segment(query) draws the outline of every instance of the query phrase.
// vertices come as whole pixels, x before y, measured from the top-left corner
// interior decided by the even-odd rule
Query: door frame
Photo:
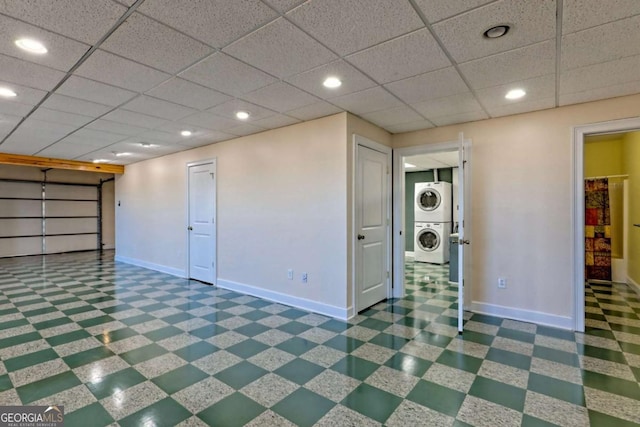
[[[358,295],[357,282],[357,237],[358,232],[357,228],[356,207],[356,180],[358,160],[358,146],[360,145],[385,154],[388,171],[387,178],[387,218],[388,222],[386,234],[387,234],[387,252],[386,256],[388,269],[390,273],[387,279],[386,292],[388,298],[394,296],[392,292],[394,285],[392,270],[393,266],[392,261],[392,249],[393,245],[392,236],[392,229],[391,225],[392,221],[393,186],[392,175],[392,148],[379,143],[360,135],[353,133],[352,138],[352,159],[351,187],[352,191],[351,202],[351,235],[349,238],[352,250],[351,263],[351,293],[352,301],[349,311],[348,317],[350,318],[357,315],[357,299]]]
[[[584,222],[584,141],[586,136],[611,133],[631,132],[640,130],[640,117],[636,117],[576,126],[572,127],[572,175],[573,179],[572,192],[572,217],[573,243],[572,247],[573,273],[573,320],[575,331],[584,333],[585,327],[585,320],[584,271],[585,265]]]
[[[190,234],[188,228],[190,224],[190,208],[189,204],[190,198],[190,167],[199,166],[208,164],[212,164],[214,172],[214,235],[211,242],[214,246],[215,259],[214,260],[212,284],[217,285],[218,258],[217,237],[217,225],[218,221],[217,212],[217,184],[218,180],[217,171],[217,158],[212,158],[195,161],[187,163],[185,168],[186,178],[186,192],[185,197],[186,215],[184,228],[186,236],[185,238],[186,246],[186,265],[185,270],[187,279],[191,279],[190,262],[190,254],[191,250],[190,243]]]
[[[404,266],[405,258],[405,238],[404,233],[408,225],[404,224],[405,218],[405,178],[404,157],[414,155],[453,151],[459,151],[459,140],[451,141],[394,149],[393,154],[393,269],[392,275],[394,280],[393,298],[401,298],[405,296],[405,284],[404,280],[405,270]],[[464,196],[465,208],[465,236],[472,240],[471,202],[472,144],[470,139],[464,138],[465,155],[467,162],[465,168]],[[462,305],[467,310],[470,306],[470,291],[472,284],[470,273],[470,269],[472,258],[472,251],[468,249],[465,253],[464,273],[465,287],[465,300]]]

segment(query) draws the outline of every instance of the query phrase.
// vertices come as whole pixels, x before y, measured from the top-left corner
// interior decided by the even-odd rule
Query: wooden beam
[[[120,174],[124,174],[124,166],[111,164],[86,162],[70,160],[40,157],[24,155],[0,153],[0,164],[18,165],[22,166],[43,167],[57,169],[77,170],[82,171]]]

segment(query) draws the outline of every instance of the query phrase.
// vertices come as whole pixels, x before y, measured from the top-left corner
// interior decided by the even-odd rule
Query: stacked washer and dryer
[[[449,239],[452,228],[452,187],[450,183],[444,182],[424,182],[415,184],[415,210],[414,214],[415,228],[415,244],[414,249],[415,261],[439,264],[449,263]]]

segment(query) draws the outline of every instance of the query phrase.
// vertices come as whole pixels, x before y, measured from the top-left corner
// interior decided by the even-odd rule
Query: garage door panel
[[[41,254],[42,237],[34,237],[32,238],[14,238],[0,239],[0,257],[8,257],[26,255],[30,255]]]
[[[93,201],[97,200],[97,191],[96,187],[74,186],[70,185],[66,185],[46,184],[46,197],[49,199],[54,199],[93,200]]]
[[[85,233],[96,233],[97,229],[97,218],[50,218],[46,220],[46,233],[48,236],[54,234]]]
[[[10,182],[0,182],[0,197],[8,197],[31,198],[41,198],[42,192],[42,187],[40,183],[32,183]]]
[[[81,201],[68,201],[48,200],[46,203],[46,213],[47,217],[59,217],[82,216],[97,216],[97,202]]]
[[[42,231],[42,223],[41,219],[11,218],[13,219],[0,219],[0,237],[11,236],[26,236],[41,235]],[[0,244],[5,244],[6,242],[0,240]]]
[[[40,201],[34,200],[0,200],[0,217],[42,217],[42,206]]]
[[[95,250],[97,247],[97,236],[93,234],[91,235],[65,236],[51,236],[46,238],[46,249],[45,253],[49,254],[54,253],[67,252],[85,250]]]

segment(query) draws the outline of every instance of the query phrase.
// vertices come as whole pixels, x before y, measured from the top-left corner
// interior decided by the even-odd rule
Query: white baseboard
[[[526,322],[569,330],[573,330],[575,325],[573,319],[567,316],[561,316],[540,312],[479,302],[473,301],[471,305],[471,311],[477,313],[495,316]]]
[[[640,296],[640,284],[639,284],[632,279],[631,277],[627,276],[627,284],[629,284],[632,289],[634,289]]]
[[[410,258],[415,258],[415,252],[413,251],[405,251],[405,257]]]
[[[217,284],[218,287],[254,296],[282,304],[321,314],[342,320],[346,320],[350,317],[353,307],[346,308],[342,308],[314,301],[304,298],[289,295],[245,284],[223,279],[218,279]]]
[[[114,260],[116,261],[125,263],[149,269],[161,272],[182,278],[186,278],[187,274],[185,270],[181,269],[173,268],[133,258],[126,257],[118,255],[115,255]]]

